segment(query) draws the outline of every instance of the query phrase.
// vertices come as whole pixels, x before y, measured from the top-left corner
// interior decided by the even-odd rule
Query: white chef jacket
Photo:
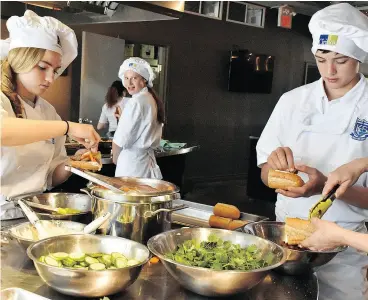
[[[357,158],[368,156],[368,82],[361,73],[360,80],[347,94],[340,98],[329,102],[325,92],[322,79],[307,85],[295,89],[283,95],[277,104],[257,144],[257,155],[258,165],[265,163],[269,155],[278,147],[290,147],[298,164],[304,164],[317,169],[326,175],[340,166]],[[347,299],[352,300],[365,299],[362,293],[368,288],[365,282],[366,272],[363,276],[363,268],[368,266],[368,259],[366,255],[360,255],[354,250],[350,249],[337,255],[331,262],[319,268],[317,275],[320,281],[320,299],[342,300]],[[341,226],[352,230],[365,231],[364,222],[368,216],[368,210],[359,208],[348,204],[342,200],[336,199],[331,207],[324,215],[323,219],[336,222]],[[320,199],[321,195],[316,195],[309,197],[291,198],[278,194],[278,199],[276,203],[276,215],[278,220],[283,221],[287,216],[307,219],[311,207]],[[368,187],[368,176],[366,172],[359,179],[355,185]],[[304,181],[308,181],[308,175],[300,173]]]
[[[120,101],[113,106],[109,108],[106,103],[103,105],[99,121],[99,123],[105,124],[108,123],[109,125],[108,132],[112,132],[116,131],[118,122],[116,117],[115,115],[116,107],[119,106],[122,111],[126,103],[129,98],[127,97],[123,97]]]
[[[0,204],[2,208],[0,215],[2,219],[16,218],[22,216],[18,209],[9,206],[9,203],[5,202],[5,198],[36,192],[42,192],[48,189],[52,188],[52,176],[56,167],[67,160],[67,156],[65,148],[65,137],[60,137],[24,145],[11,147],[1,146],[1,195]],[[25,112],[24,113],[25,118],[36,120],[61,120],[54,107],[42,98],[38,97],[34,108],[21,99]],[[16,118],[9,99],[1,92],[1,118]]]
[[[162,177],[159,166],[157,165],[154,153],[154,149],[159,147],[162,134],[162,126],[157,120],[157,106],[155,100],[149,92],[147,88],[143,88],[140,92],[132,96],[126,104],[123,110],[113,141],[115,144],[122,148],[117,161],[117,165],[115,175],[117,177],[126,176],[152,178],[162,179]]]

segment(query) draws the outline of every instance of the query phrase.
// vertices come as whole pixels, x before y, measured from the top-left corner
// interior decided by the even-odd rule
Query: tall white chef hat
[[[309,24],[309,29],[313,37],[313,44],[312,51],[314,55],[318,49],[333,51],[356,59],[361,62],[368,62],[368,17],[348,3],[341,3],[329,6],[315,13],[312,17]]]
[[[148,62],[141,58],[137,57],[133,57],[126,59],[120,67],[118,75],[120,79],[124,82],[124,73],[129,70],[131,70],[137,73],[147,80],[147,86],[149,87],[153,87],[153,81],[156,77],[151,67]]]
[[[7,56],[9,51],[16,48],[31,47],[49,50],[56,52],[62,55],[62,64],[57,76],[61,74],[74,59],[77,55],[78,44],[75,34],[73,30],[56,19],[52,17],[41,17],[32,11],[31,10],[27,10],[22,17],[14,16],[10,17],[6,23],[9,33],[9,38],[6,40],[1,40],[1,59],[3,59]]]

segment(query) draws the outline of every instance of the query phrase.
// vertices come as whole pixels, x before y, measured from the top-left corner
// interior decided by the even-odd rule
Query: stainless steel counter
[[[53,300],[76,299],[82,299],[60,294],[47,286],[37,274],[32,262],[27,257],[25,253],[14,240],[7,244],[1,244],[1,289],[13,287],[22,288]],[[161,263],[153,264],[148,263],[143,269],[137,281],[124,292],[108,297],[112,300],[127,300],[131,299],[140,300],[167,300],[171,299],[180,300],[202,300],[211,298],[200,296],[182,288],[170,274],[165,269]],[[265,278],[265,280],[247,293],[225,298],[227,299],[242,300],[311,300],[318,299],[318,285],[316,277],[311,274],[301,277],[283,276],[273,272]],[[1,222],[3,228],[10,224],[6,222]]]

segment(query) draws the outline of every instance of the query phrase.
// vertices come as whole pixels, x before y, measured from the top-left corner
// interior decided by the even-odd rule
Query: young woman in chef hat
[[[40,97],[73,60],[77,54],[77,41],[73,30],[51,17],[40,17],[28,9],[22,17],[13,16],[6,22],[10,38],[1,42],[1,112],[2,124],[1,167],[1,196],[0,200],[1,210],[0,218],[7,219],[21,217],[21,212],[10,203],[4,202],[6,198],[34,192],[42,192],[65,181],[71,174],[64,169],[64,164],[67,159],[64,143],[66,134],[71,133],[88,147],[96,148],[99,140],[99,135],[89,126],[81,126],[74,123],[62,121],[53,106]]]
[[[125,106],[120,119],[113,141],[113,160],[117,164],[115,177],[127,176],[153,178],[161,179],[162,177],[160,169],[156,162],[154,151],[159,145],[162,134],[162,126],[165,120],[163,104],[152,89],[155,76],[151,67],[146,61],[140,58],[134,57],[124,61],[119,70],[119,78],[121,78],[124,86],[132,97]]]
[[[358,72],[359,64],[368,61],[368,18],[358,10],[345,2],[327,7],[319,11],[312,16],[309,26],[313,39],[312,51],[315,56],[321,79],[315,82],[295,89],[283,95],[277,104],[257,144],[258,165],[262,168],[262,179],[267,185],[267,175],[270,168],[282,170],[298,170],[307,184],[299,188],[291,188],[287,190],[277,190],[276,216],[279,221],[284,221],[287,216],[307,219],[310,208],[319,200],[328,174],[341,165],[360,157],[365,157],[368,152],[368,81]],[[368,256],[351,248],[338,254],[330,262],[316,270],[319,282],[319,299],[340,300],[360,300],[367,297],[367,276]],[[368,216],[368,188],[368,174],[363,174],[352,187],[348,189],[344,195],[336,199],[323,218],[351,230],[366,232],[364,222]],[[300,158],[299,165],[295,165],[294,158]]]

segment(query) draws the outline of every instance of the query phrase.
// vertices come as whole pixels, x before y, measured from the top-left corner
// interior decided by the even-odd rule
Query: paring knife
[[[341,185],[335,185],[333,189],[325,196],[320,200],[310,209],[309,214],[309,220],[313,217],[322,218],[322,217],[331,206],[336,198],[335,192],[339,187]]]

